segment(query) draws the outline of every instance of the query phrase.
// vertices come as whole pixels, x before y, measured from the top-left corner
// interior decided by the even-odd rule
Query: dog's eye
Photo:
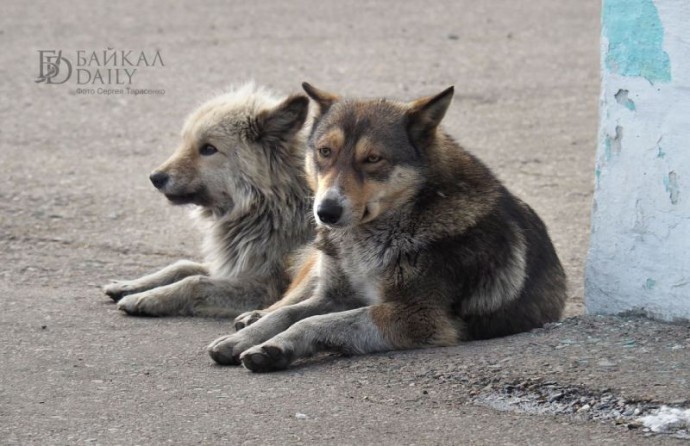
[[[366,163],[370,164],[374,164],[380,162],[382,158],[380,156],[376,155],[369,155],[366,159]]]
[[[205,144],[199,149],[199,153],[203,156],[209,156],[214,154],[218,152],[217,148],[210,144]]]
[[[331,155],[331,149],[327,147],[322,147],[317,150],[322,157],[327,158]]]

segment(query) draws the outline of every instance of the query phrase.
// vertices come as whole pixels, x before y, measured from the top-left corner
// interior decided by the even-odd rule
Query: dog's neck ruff
[[[249,206],[237,207],[223,214],[216,214],[206,209],[197,210],[195,217],[200,225],[204,237],[202,248],[205,262],[209,264],[211,275],[230,279],[244,277],[248,275],[269,277],[278,270],[286,255],[308,240],[311,235],[310,224],[308,220],[310,204],[308,199],[294,199],[281,202],[263,197]]]

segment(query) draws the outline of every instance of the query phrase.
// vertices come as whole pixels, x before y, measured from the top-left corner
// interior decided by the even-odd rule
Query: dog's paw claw
[[[144,295],[136,294],[132,294],[124,297],[117,302],[117,309],[124,312],[129,315],[136,316],[158,316],[152,309],[155,306],[147,305],[147,300]]]
[[[257,346],[246,351],[240,355],[240,359],[245,368],[253,372],[261,373],[285,369],[291,363],[291,355],[286,351],[278,347],[269,345]]]
[[[121,287],[120,282],[113,282],[109,284],[102,287],[103,292],[108,296],[115,302],[119,301],[123,296]]]
[[[244,328],[256,322],[268,313],[268,312],[261,310],[256,310],[252,311],[246,312],[237,317],[234,321],[234,327],[237,332]]]
[[[114,281],[107,285],[103,286],[102,291],[114,301],[117,302],[121,300],[124,297],[130,294],[133,294],[133,291],[128,283],[123,281]]]
[[[226,351],[222,349],[209,349],[209,354],[216,363],[220,365],[239,365],[240,363],[239,355],[235,355],[231,353],[228,355]]]
[[[117,304],[117,309],[131,315],[137,314],[138,300],[137,296],[127,296],[120,299]]]
[[[209,345],[207,349],[210,356],[217,364],[224,365],[241,365],[240,357],[241,353],[247,348],[242,348],[242,342],[233,339],[232,335],[229,336],[221,337]]]

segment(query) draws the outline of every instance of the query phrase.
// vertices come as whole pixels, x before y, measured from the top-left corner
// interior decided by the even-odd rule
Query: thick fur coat
[[[243,312],[267,307],[282,297],[291,280],[290,268],[300,248],[313,239],[313,221],[310,215],[311,193],[305,181],[303,168],[305,128],[310,100],[300,95],[280,99],[266,89],[249,84],[204,103],[191,114],[183,127],[180,146],[171,157],[151,174],[151,182],[172,204],[194,204],[193,213],[203,232],[203,264],[184,260],[137,280],[116,282],[105,287],[105,292],[116,301],[119,309],[129,314],[156,316],[177,315],[234,317]]]
[[[385,100],[347,100],[305,84],[305,89],[320,109],[307,146],[307,177],[315,194],[314,213],[319,229],[307,273],[301,278],[302,296],[288,295],[292,302],[251,318],[244,314],[238,321],[240,332],[216,340],[209,348],[212,358],[222,364],[242,363],[249,369],[260,372],[285,368],[294,360],[328,348],[354,354],[400,349],[452,345],[461,341],[507,335],[536,328],[560,318],[566,297],[565,275],[543,222],[529,206],[512,195],[483,164],[438,127],[451,102],[453,89],[408,103]]]

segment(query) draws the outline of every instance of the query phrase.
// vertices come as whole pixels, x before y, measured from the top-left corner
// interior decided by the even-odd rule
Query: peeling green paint
[[[612,154],[619,155],[622,149],[623,127],[617,125],[615,129],[616,134],[612,137],[613,136],[607,134],[605,138],[604,149],[604,156],[606,161],[610,161]]]
[[[603,32],[608,41],[608,49],[605,56],[606,69],[610,72],[629,77],[643,77],[652,83],[657,82],[669,82],[671,78],[670,60],[668,55],[663,49],[664,30],[659,17],[658,12],[652,0],[604,0],[602,16]]]
[[[663,150],[661,146],[659,146],[658,149],[657,158],[663,159],[663,157],[664,159],[666,154]]]
[[[676,205],[678,202],[680,191],[678,181],[678,176],[675,171],[672,171],[663,179],[664,183],[665,189],[668,194],[672,204]]]
[[[627,108],[628,110],[635,111],[636,109],[635,103],[629,97],[629,91],[624,89],[620,89],[614,96],[617,102]]]

